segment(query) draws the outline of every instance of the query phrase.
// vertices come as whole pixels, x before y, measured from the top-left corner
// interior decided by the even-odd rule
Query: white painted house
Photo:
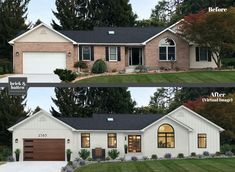
[[[189,109],[184,106],[181,106],[165,116],[157,115],[136,115],[132,114],[118,115],[96,114],[91,118],[55,118],[50,114],[43,110],[19,122],[7,130],[12,131],[13,137],[13,151],[17,149],[21,149],[20,161],[39,160],[66,160],[66,149],[71,149],[72,153],[72,159],[78,157],[78,153],[81,149],[85,149],[89,150],[94,158],[103,158],[108,156],[108,150],[117,149],[120,153],[119,157],[124,157],[128,159],[134,156],[141,158],[145,156],[151,157],[155,153],[158,157],[162,157],[167,153],[171,153],[174,158],[180,153],[189,156],[193,151],[197,154],[202,154],[205,150],[212,154],[220,150],[220,134],[224,129],[215,124]]]

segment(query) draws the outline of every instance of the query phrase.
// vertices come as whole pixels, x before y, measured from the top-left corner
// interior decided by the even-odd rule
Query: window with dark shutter
[[[94,61],[94,46],[91,46],[91,61]]]
[[[118,61],[121,61],[121,47],[118,47]]]
[[[199,47],[196,47],[196,60],[198,63],[199,59]]]
[[[105,53],[106,51],[106,61],[109,61],[109,47],[104,48],[106,49]]]

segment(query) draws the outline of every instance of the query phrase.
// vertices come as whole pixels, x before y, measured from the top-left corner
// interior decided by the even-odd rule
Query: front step
[[[125,73],[134,73],[135,72],[135,68],[137,67],[134,66],[130,66],[125,68]]]

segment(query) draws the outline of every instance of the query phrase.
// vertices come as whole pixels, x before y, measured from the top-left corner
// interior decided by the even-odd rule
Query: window
[[[84,148],[90,148],[90,134],[88,133],[82,133],[81,136],[81,147]]]
[[[165,38],[160,41],[159,50],[159,57],[161,61],[175,61],[176,59],[176,48],[175,44],[173,40],[168,38]]]
[[[173,148],[175,147],[175,143],[174,130],[172,126],[168,124],[164,124],[160,126],[158,130],[158,148]]]
[[[109,47],[109,61],[117,61],[117,57],[118,55],[117,51],[117,47]]]
[[[207,148],[207,135],[205,134],[198,134],[198,148]]]
[[[114,133],[109,133],[108,136],[108,148],[117,148],[117,135]]]
[[[133,153],[137,152],[141,152],[141,136],[139,135],[129,135],[128,138],[128,152]]]
[[[211,51],[210,51],[206,48],[200,47],[196,47],[196,61],[211,61]]]
[[[85,47],[82,47],[82,60],[87,61],[91,60],[91,47],[87,46],[83,46]]]

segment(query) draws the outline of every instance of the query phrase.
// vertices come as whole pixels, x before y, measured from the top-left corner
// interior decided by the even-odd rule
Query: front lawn
[[[235,158],[221,158],[219,159],[200,159],[188,160],[190,159],[184,160],[162,160],[146,161],[128,162],[106,163],[99,163],[86,166],[82,167],[74,172],[173,172],[226,172],[234,172],[235,166]]]
[[[121,75],[103,76],[99,76],[81,80],[76,82],[78,83],[85,84],[110,84],[108,83],[117,84],[145,84],[162,83],[181,84],[188,83],[192,84],[201,83],[206,83],[210,84],[217,83],[215,84],[222,83],[235,83],[235,71],[190,71],[188,72],[166,73],[143,74],[137,74]]]

